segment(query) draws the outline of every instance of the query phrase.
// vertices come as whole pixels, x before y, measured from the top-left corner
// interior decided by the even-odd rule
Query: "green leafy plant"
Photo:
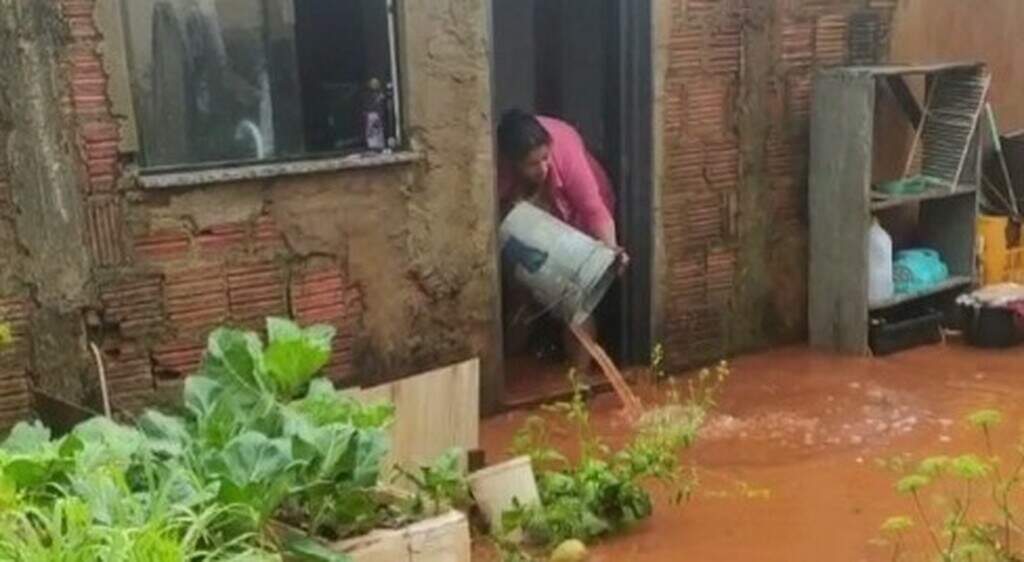
[[[1011,462],[1006,466],[993,447],[992,433],[1002,421],[1002,414],[993,410],[982,410],[969,416],[966,422],[982,434],[983,450],[950,457],[941,455],[928,457],[915,464],[905,458],[887,465],[901,473],[895,485],[897,492],[910,497],[915,515],[890,517],[881,527],[884,538],[891,548],[892,561],[933,557],[944,562],[1015,562],[1024,559],[1024,551],[1020,547],[1019,509],[1013,498],[1019,493],[1024,473],[1024,448],[1018,446],[1010,456]],[[924,536],[932,552],[919,552],[908,549],[908,536],[915,530]],[[933,503],[924,501],[929,493],[937,500]]]
[[[674,383],[669,389],[667,404],[649,412],[639,426],[632,440],[622,448],[613,450],[597,436],[591,424],[590,411],[584,396],[586,390],[575,376],[570,374],[574,392],[570,401],[553,407],[548,410],[561,416],[572,429],[578,442],[579,458],[573,462],[553,446],[547,422],[541,417],[530,418],[513,440],[513,453],[530,455],[537,476],[541,505],[517,505],[503,516],[503,528],[523,530],[532,541],[552,546],[569,539],[591,540],[628,527],[650,516],[653,510],[653,503],[646,485],[653,482],[668,486],[675,491],[674,498],[679,501],[688,497],[694,478],[683,471],[679,456],[682,451],[692,445],[709,409],[713,406],[716,391],[728,375],[728,368],[723,362],[715,371],[706,370],[690,383],[690,395],[684,400]]]
[[[418,515],[439,513],[444,510],[453,508],[467,510],[472,506],[472,497],[462,464],[464,453],[461,449],[451,449],[433,463],[414,470],[397,467],[398,479],[411,484],[416,491],[410,504],[411,512]]]
[[[214,484],[221,503],[244,503],[258,515],[257,528],[265,525],[272,517],[279,516],[314,535],[334,539],[364,532],[383,522],[392,512],[373,490],[378,484],[382,461],[391,450],[386,431],[395,414],[390,404],[363,405],[337,391],[328,380],[316,377],[330,358],[332,328],[316,326],[304,329],[287,320],[271,318],[267,323],[268,343],[265,347],[257,334],[226,329],[213,332],[199,375],[188,379],[185,390],[186,415],[181,419],[148,413],[139,423],[159,449],[170,458],[186,464]]]
[[[248,516],[246,507],[213,503],[211,490],[203,490],[195,477],[178,466],[157,462],[139,431],[102,418],[81,424],[68,436],[52,440],[50,432],[38,424],[22,424],[16,427],[0,447],[0,559],[22,562],[49,561],[72,561],[93,562],[120,560],[127,562],[156,562],[169,561],[222,562],[230,560],[275,560],[280,559],[262,545],[255,534],[237,534],[224,527],[222,522]]]
[[[380,489],[382,465],[390,450],[387,430],[395,415],[391,404],[363,404],[345,395],[320,375],[330,356],[333,329],[321,326],[302,328],[290,321],[271,318],[267,324],[267,343],[255,333],[224,328],[212,332],[199,372],[186,382],[180,416],[149,410],[131,428],[100,417],[80,425],[70,434],[57,440],[40,424],[20,424],[0,446],[0,558],[27,562],[46,561],[205,562],[292,560],[308,562],[347,562],[347,556],[329,551],[318,539],[340,539],[381,527],[407,523],[427,511]],[[415,473],[423,497],[436,505],[461,503],[469,496],[450,456]],[[290,524],[295,530],[283,530],[278,521]]]
[[[267,345],[254,333],[222,328],[212,332],[200,371],[186,382],[181,417],[151,411],[138,418],[136,427],[122,426],[104,418],[87,421],[63,439],[52,439],[49,431],[38,424],[20,424],[0,447],[0,548],[0,552],[36,553],[11,560],[162,561],[278,560],[279,549],[298,560],[332,562],[348,560],[346,556],[330,552],[308,536],[288,536],[270,531],[272,518],[286,517],[311,535],[335,538],[366,531],[389,519],[405,517],[393,503],[376,492],[383,458],[390,452],[386,429],[395,414],[391,405],[363,405],[337,391],[330,382],[317,376],[329,359],[333,329],[326,327],[301,328],[288,320],[269,319]]]

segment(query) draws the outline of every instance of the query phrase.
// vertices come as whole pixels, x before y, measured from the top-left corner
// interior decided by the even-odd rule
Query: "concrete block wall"
[[[667,23],[657,23],[661,115],[660,220],[665,263],[660,277],[664,304],[662,333],[670,365],[680,367],[775,343],[801,340],[806,331],[807,173],[809,104],[815,69],[823,66],[885,62],[888,51],[888,31],[897,0],[671,0],[660,11]]]

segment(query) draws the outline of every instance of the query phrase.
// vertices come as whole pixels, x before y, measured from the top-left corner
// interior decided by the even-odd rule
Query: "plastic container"
[[[875,218],[869,231],[868,257],[869,273],[868,296],[869,304],[873,306],[881,303],[891,298],[894,293],[893,262],[893,246],[892,239]]]
[[[523,455],[500,464],[475,472],[468,477],[469,484],[475,500],[493,533],[499,536],[503,534],[502,525],[502,517],[505,512],[513,508],[517,502],[521,505],[535,505],[541,502],[530,458]],[[521,538],[512,536],[513,541]]]
[[[981,261],[981,277],[984,285],[989,285],[1009,282],[1024,283],[1024,246],[1022,246],[1021,224],[1010,221],[1007,217],[981,216],[978,220],[978,233]]]
[[[902,315],[898,317],[872,319],[869,330],[869,345],[874,355],[881,356],[892,354],[917,347],[941,342],[942,336],[941,332],[943,317],[941,313],[931,310],[924,310]]]
[[[364,111],[364,131],[366,147],[370,150],[379,151],[386,149],[385,115],[386,105],[386,97],[379,80],[373,79],[368,83]]]
[[[983,306],[960,305],[962,327],[967,343],[976,347],[992,349],[997,349],[1010,347],[1020,344],[1024,339],[1024,332],[1022,332],[1020,322],[1013,311],[1007,308]]]
[[[553,312],[569,324],[578,325],[588,318],[607,292],[616,278],[615,265],[617,258],[615,251],[527,202],[520,202],[507,216],[499,229],[504,265],[511,268],[516,279],[529,289],[533,296],[545,309]]]

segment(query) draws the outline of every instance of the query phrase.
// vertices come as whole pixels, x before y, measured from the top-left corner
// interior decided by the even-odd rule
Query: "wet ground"
[[[761,562],[863,561],[888,560],[889,552],[876,544],[879,526],[888,516],[912,512],[911,503],[893,490],[894,475],[877,466],[877,461],[905,453],[919,457],[979,450],[980,440],[962,421],[966,415],[980,408],[1000,408],[1007,416],[997,440],[1006,447],[1016,442],[1024,419],[1024,350],[1000,351],[971,350],[952,343],[878,359],[840,358],[794,348],[734,360],[731,376],[697,446],[686,457],[698,466],[702,482],[692,501],[679,507],[660,500],[653,519],[626,534],[606,541],[593,550],[592,562],[689,560],[703,562],[754,560]],[[500,459],[526,412],[514,412],[485,422],[482,438],[490,463]],[[613,437],[627,433],[612,394],[596,397],[592,407],[602,433]]]

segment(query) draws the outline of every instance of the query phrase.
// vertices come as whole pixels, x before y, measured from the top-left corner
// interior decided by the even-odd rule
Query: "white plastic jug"
[[[894,293],[893,260],[893,245],[891,237],[881,226],[876,217],[873,221],[869,231],[868,256],[869,279],[868,288],[868,299],[871,306],[879,304],[891,298]]]

